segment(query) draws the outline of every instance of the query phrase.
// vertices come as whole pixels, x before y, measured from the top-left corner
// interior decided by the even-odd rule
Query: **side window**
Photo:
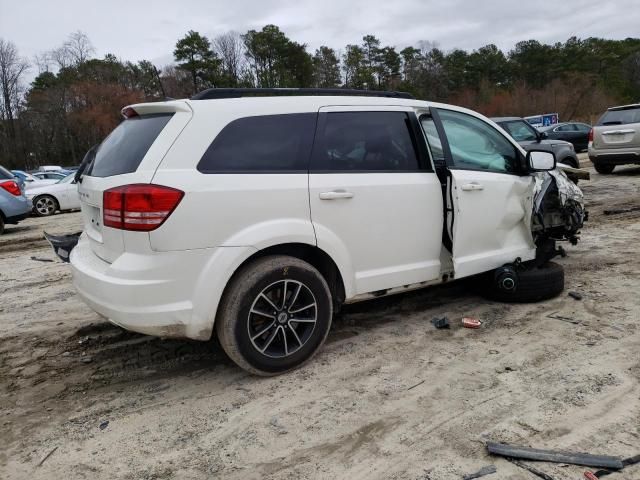
[[[410,120],[406,112],[334,112],[326,113],[325,122],[314,149],[312,169],[316,171],[415,171],[419,169],[415,145],[410,130]]]
[[[268,115],[240,118],[226,125],[213,141],[198,164],[197,169],[203,173],[280,172],[307,171],[312,146],[317,114],[313,113]]]
[[[421,124],[426,137],[427,143],[433,159],[434,163],[439,164],[444,164],[445,160],[445,157],[440,137],[437,131],[433,118],[424,114],[420,119]]]
[[[477,118],[467,114],[446,110],[438,110],[449,145],[451,152],[453,164],[453,168],[496,172],[501,173],[519,173],[519,155],[514,145],[509,142],[504,136],[488,124]]]
[[[575,129],[574,125],[570,124],[568,125],[564,125],[560,126],[555,129],[556,132],[571,132],[575,131]]]

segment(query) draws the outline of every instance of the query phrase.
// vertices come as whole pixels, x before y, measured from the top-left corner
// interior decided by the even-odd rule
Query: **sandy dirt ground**
[[[592,181],[581,182],[591,215],[578,246],[566,248],[570,256],[558,261],[565,266],[567,290],[583,294],[581,302],[564,295],[538,304],[516,305],[486,302],[464,282],[351,306],[336,318],[325,348],[311,363],[299,370],[274,378],[254,378],[230,363],[217,344],[154,338],[126,332],[101,319],[80,301],[72,288],[68,266],[52,261],[55,257],[42,240],[42,230],[63,233],[81,229],[79,213],[66,213],[47,219],[29,219],[0,236],[0,479],[100,478],[143,479],[290,479],[315,478],[449,480],[494,464],[498,471],[486,479],[537,479],[533,475],[503,459],[487,455],[486,440],[629,457],[640,453],[640,211],[604,216],[603,209],[640,206],[640,167],[627,167],[607,177],[592,172]],[[534,465],[555,480],[583,478],[584,467],[539,463]],[[459,323],[463,315],[477,315],[484,323],[480,330],[463,329]],[[607,477],[612,480],[640,479],[640,464]],[[446,314],[453,323],[451,330],[434,330],[430,319]]]

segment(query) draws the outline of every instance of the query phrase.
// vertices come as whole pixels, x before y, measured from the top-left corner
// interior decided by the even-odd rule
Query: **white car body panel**
[[[453,261],[456,279],[484,272],[508,263],[519,257],[524,261],[533,260],[536,250],[529,225],[534,183],[533,177],[465,170],[451,170],[453,181],[453,193],[455,214],[453,222]]]
[[[25,191],[29,191],[51,185],[55,184],[60,180],[41,180],[36,179],[29,181],[25,182]]]
[[[27,193],[28,198],[33,199],[41,195],[49,195],[54,197],[57,201],[61,210],[71,210],[80,208],[80,200],[78,193],[77,184],[69,182],[67,183],[57,183],[41,187],[29,189]]]
[[[414,173],[328,173],[309,174],[309,184],[311,211],[319,248],[326,250],[336,250],[330,245],[338,242],[338,249],[347,253],[352,271],[349,278],[353,280],[356,295],[435,279],[440,276],[440,253],[442,238],[442,195],[439,181],[434,173],[418,172]],[[333,191],[350,192],[354,197],[334,200],[321,200],[320,194]],[[415,221],[419,218],[425,218],[429,221]]]
[[[78,186],[86,230],[70,257],[76,288],[89,305],[101,314],[125,328],[149,334],[207,339],[211,334],[220,300],[229,280],[246,259],[266,248],[286,244],[302,244],[319,248],[331,258],[339,270],[347,302],[443,281],[445,276],[458,278],[493,269],[519,257],[524,261],[535,257],[530,224],[534,183],[532,177],[452,170],[454,188],[453,259],[443,248],[444,209],[440,180],[433,172],[375,173],[282,173],[202,174],[195,167],[215,137],[229,122],[245,116],[324,111],[385,110],[427,112],[430,107],[446,108],[475,116],[502,130],[480,115],[463,108],[405,99],[361,97],[296,97],[291,96],[160,102],[130,106],[139,113],[176,112],[147,152],[136,172],[102,178],[85,175]],[[124,231],[102,226],[103,192],[109,188],[135,183],[151,183],[181,189],[186,195],[160,228],[149,232]],[[321,201],[320,194],[342,190],[352,193],[352,197]],[[461,190],[461,186],[476,182],[483,184],[485,190]],[[506,138],[524,154],[523,150],[503,132]]]

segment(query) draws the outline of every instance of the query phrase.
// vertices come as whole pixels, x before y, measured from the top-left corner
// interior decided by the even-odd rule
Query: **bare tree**
[[[86,62],[95,51],[95,50],[88,36],[83,31],[77,31],[71,34],[70,34],[67,40],[63,45],[63,47],[67,52],[75,65]]]
[[[35,54],[33,58],[33,62],[37,69],[39,74],[50,71],[50,66],[54,61],[50,51],[46,51],[39,54]]]
[[[213,41],[213,48],[218,57],[221,59],[221,64],[223,76],[225,76],[230,86],[234,86],[238,84],[243,76],[245,68],[245,48],[244,43],[240,34],[234,31],[230,31],[216,37]]]
[[[70,67],[73,63],[73,61],[69,51],[65,47],[65,45],[47,52],[47,55],[51,58],[52,62],[56,65],[59,70]]]
[[[0,114],[3,120],[8,120],[10,138],[15,138],[15,123],[16,114],[20,104],[21,90],[22,86],[21,81],[29,66],[28,62],[19,56],[16,46],[11,42],[0,39]]]

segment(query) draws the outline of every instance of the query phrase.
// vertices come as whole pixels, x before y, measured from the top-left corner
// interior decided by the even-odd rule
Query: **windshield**
[[[601,117],[597,124],[598,126],[615,125],[638,123],[640,123],[640,107],[634,107],[630,108],[617,110],[609,110]]]
[[[69,183],[72,181],[75,175],[71,174],[68,175],[57,182],[56,183],[60,184]]]
[[[537,141],[538,137],[536,131],[529,123],[524,120],[513,120],[515,121],[500,122],[499,125],[509,133],[517,142],[530,141]]]

